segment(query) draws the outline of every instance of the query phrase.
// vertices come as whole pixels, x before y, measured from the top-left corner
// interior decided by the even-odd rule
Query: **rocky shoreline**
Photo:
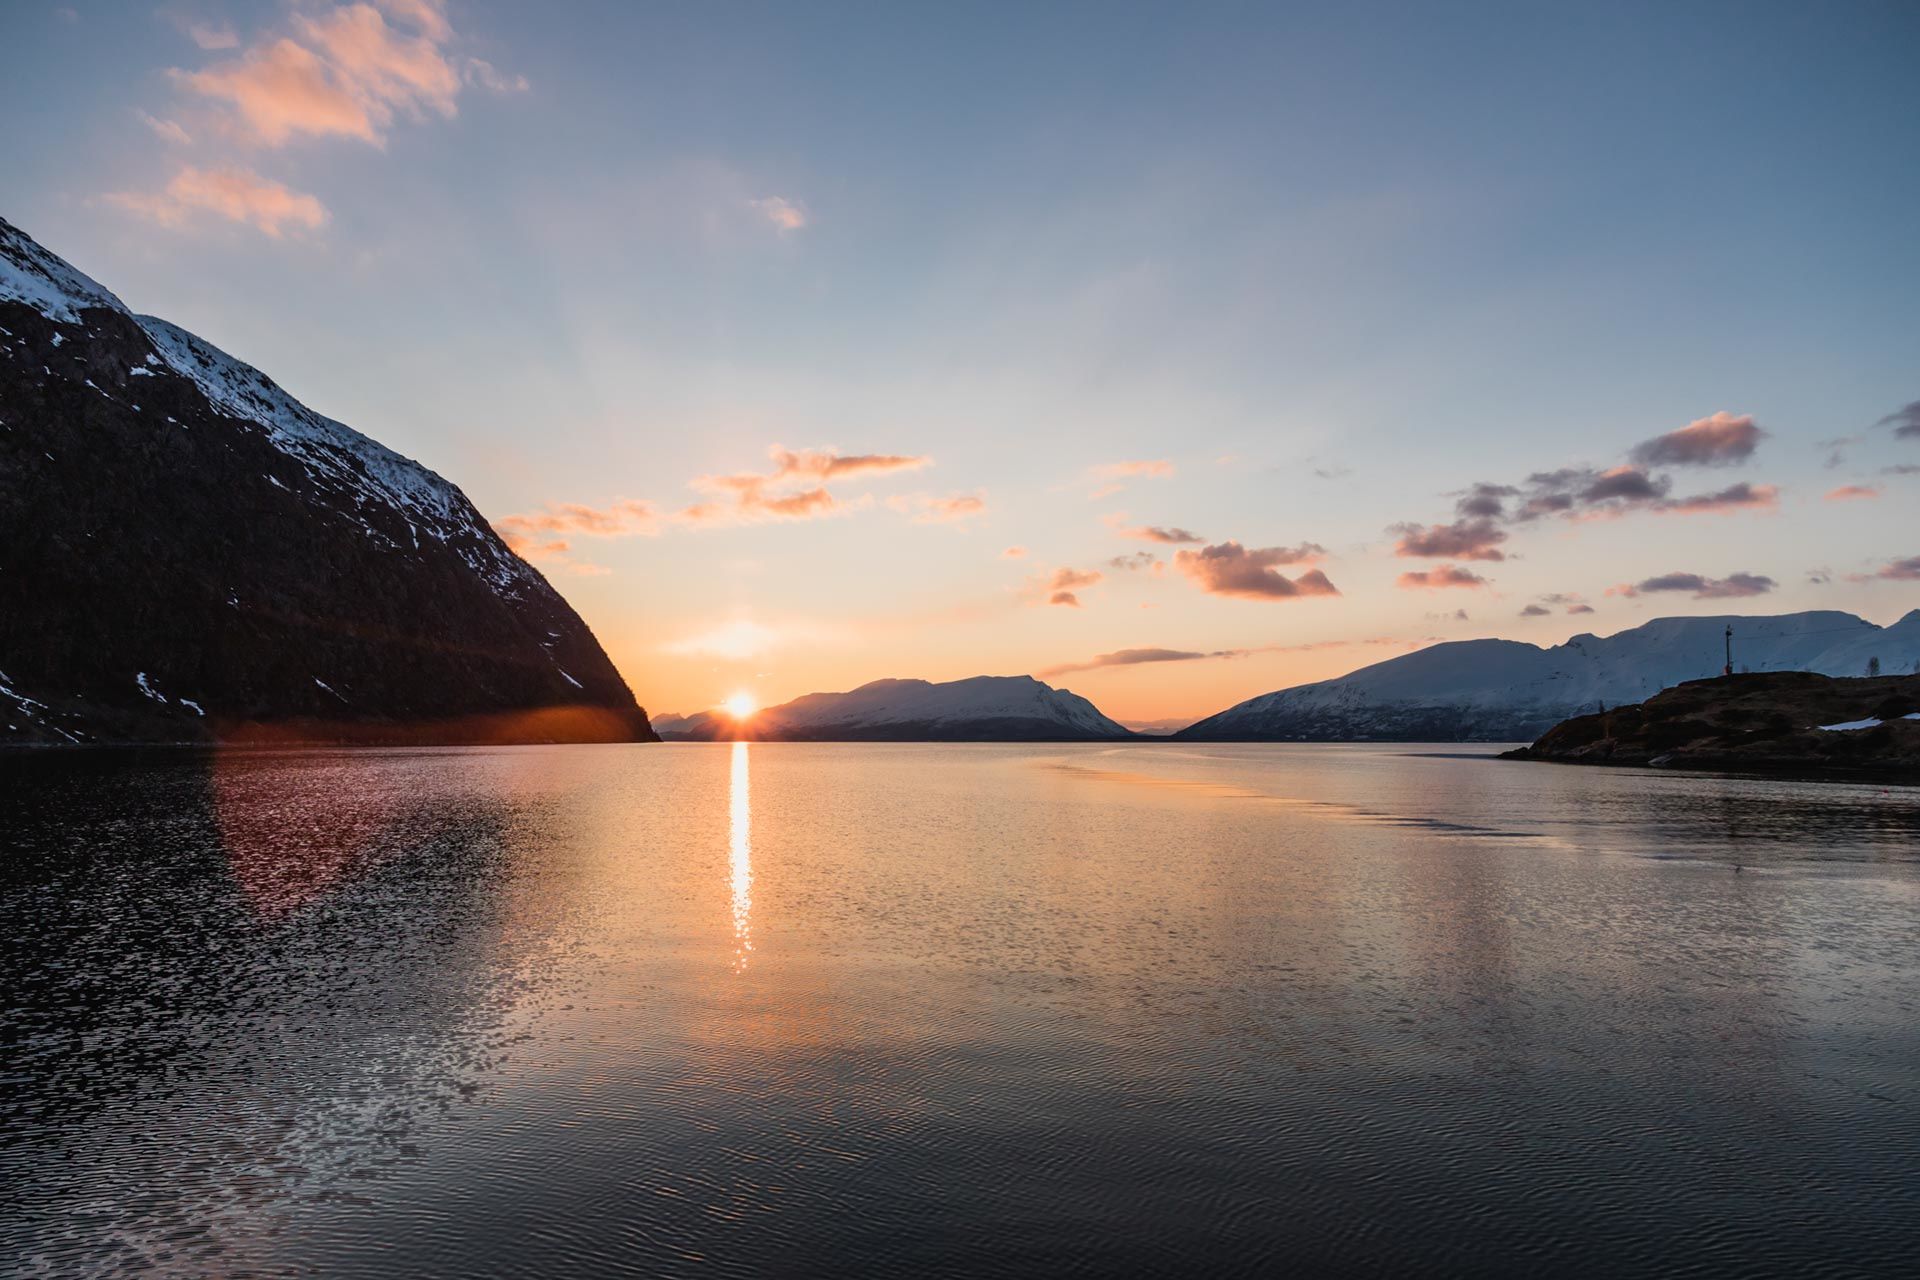
[[[1801,672],[1771,672],[1725,676],[1682,683],[1641,702],[1568,719],[1528,746],[1504,753],[1502,758],[1562,763],[1757,773],[1811,778],[1864,779],[1920,784],[1920,675],[1844,678]]]

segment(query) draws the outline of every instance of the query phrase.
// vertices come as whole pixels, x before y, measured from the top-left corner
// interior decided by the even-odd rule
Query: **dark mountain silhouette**
[[[260,372],[163,320],[132,314],[116,297],[0,219],[0,744],[258,741],[446,742],[655,740],[646,716],[584,622],[539,573],[508,550],[459,489],[428,469],[301,405]]]

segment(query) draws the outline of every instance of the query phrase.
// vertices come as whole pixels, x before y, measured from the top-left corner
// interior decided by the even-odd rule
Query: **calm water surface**
[[[1449,747],[759,745],[0,759],[0,948],[8,984],[0,1026],[0,1274],[636,1275],[1314,1272],[1912,1274],[1920,1222],[1920,790],[1784,784],[1504,763]]]

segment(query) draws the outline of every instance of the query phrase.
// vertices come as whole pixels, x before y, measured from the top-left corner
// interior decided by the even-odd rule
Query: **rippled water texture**
[[[1404,1271],[1606,1274],[1732,1270],[1911,1273],[1920,1230],[1920,790],[1783,784],[1520,764],[1397,747],[724,745],[0,760],[0,944],[7,980],[0,1069],[0,1272],[381,1275]]]

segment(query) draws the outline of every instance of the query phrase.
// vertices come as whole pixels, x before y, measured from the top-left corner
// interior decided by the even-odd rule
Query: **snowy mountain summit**
[[[538,571],[511,552],[458,488],[427,468],[304,406],[259,371],[167,321],[142,315],[10,224],[0,219],[0,576],[10,605],[0,612],[0,743],[202,742],[240,737],[439,741],[652,737],[643,713],[587,627]]]
[[[1130,731],[1104,715],[1089,700],[1026,676],[982,676],[942,683],[913,679],[882,679],[845,692],[811,694],[755,713],[747,722],[737,723],[722,713],[708,712],[660,728],[665,737],[709,740],[739,737],[770,740],[1051,741],[1131,738]]]
[[[1261,695],[1192,725],[1175,737],[1202,740],[1532,741],[1564,719],[1608,706],[1639,702],[1680,682],[1719,675],[1725,665],[1726,631],[1731,626],[1735,672],[1808,671],[1831,676],[1862,676],[1874,657],[1887,674],[1913,672],[1920,661],[1920,610],[1884,628],[1847,612],[1815,611],[1778,616],[1663,617],[1608,637],[1582,634],[1549,648],[1499,638],[1443,643],[1357,670],[1345,676]]]

